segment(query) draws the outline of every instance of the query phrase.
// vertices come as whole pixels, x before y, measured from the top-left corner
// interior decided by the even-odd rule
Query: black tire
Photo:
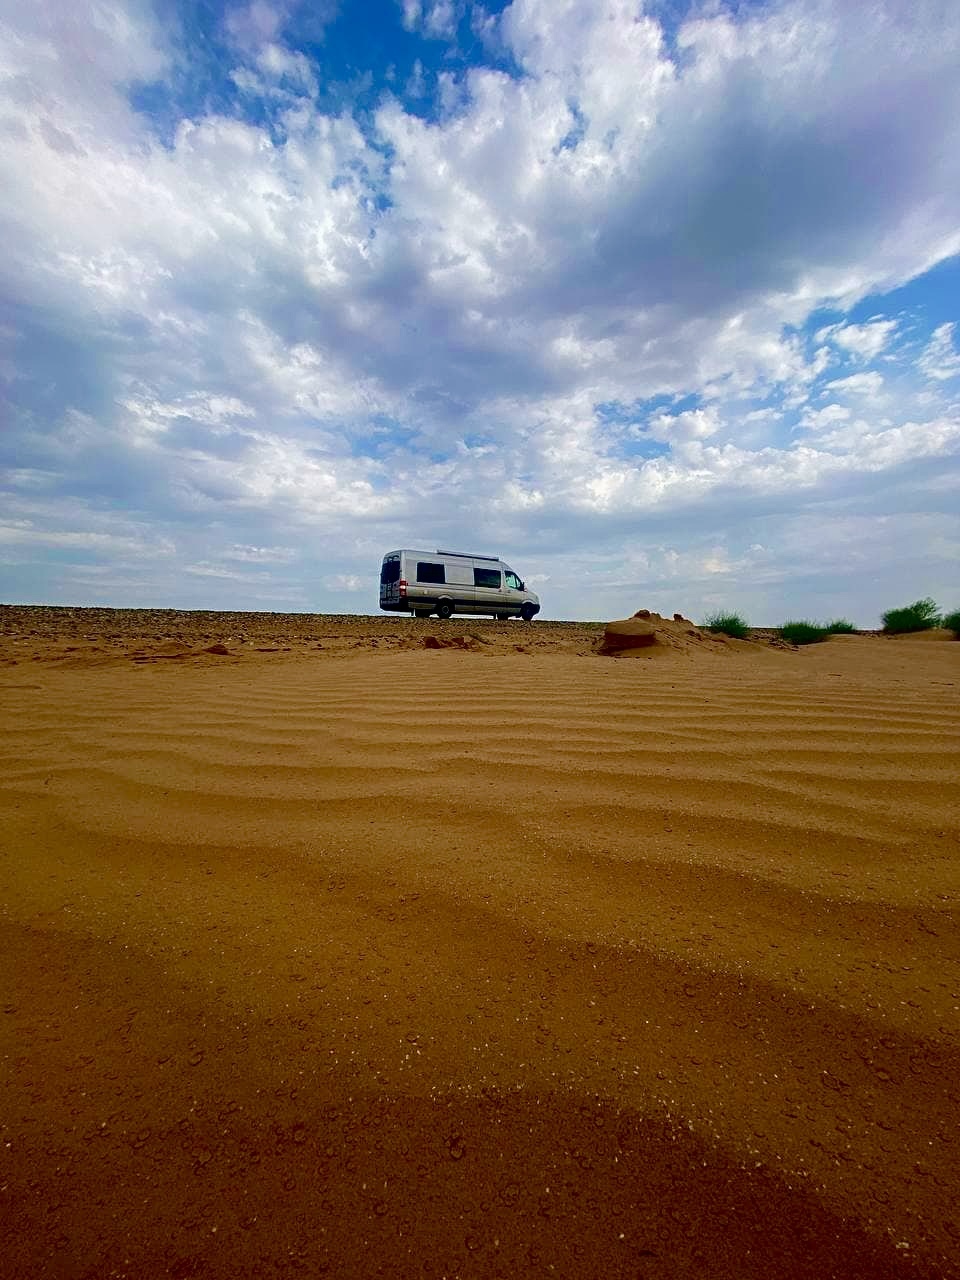
[[[453,607],[450,601],[441,601],[438,605],[436,610],[438,617],[445,620],[450,618],[453,612]]]
[[[532,621],[536,613],[536,609],[531,603],[527,602],[522,605],[521,610],[521,617],[524,621],[528,622]]]

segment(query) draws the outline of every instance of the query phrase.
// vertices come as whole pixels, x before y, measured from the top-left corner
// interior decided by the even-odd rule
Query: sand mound
[[[642,608],[630,618],[607,623],[598,653],[612,656],[626,656],[639,653],[649,657],[658,652],[699,649],[707,646],[728,647],[733,643],[730,638],[701,630],[690,620],[677,613],[669,620],[654,612]]]
[[[911,632],[893,636],[888,638],[898,641],[951,641],[958,638],[954,631],[944,628],[932,628],[924,631]]]
[[[426,649],[445,649],[476,650],[481,646],[474,637],[468,635],[444,636],[429,635],[423,638],[422,647]]]

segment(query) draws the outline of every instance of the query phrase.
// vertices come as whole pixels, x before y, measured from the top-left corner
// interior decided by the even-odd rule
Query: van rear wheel
[[[440,619],[449,619],[453,612],[453,605],[448,601],[441,601],[437,607],[437,613]]]

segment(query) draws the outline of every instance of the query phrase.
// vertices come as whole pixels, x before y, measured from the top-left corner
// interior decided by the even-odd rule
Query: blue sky
[[[638,3],[628,0],[516,0],[510,5],[441,0],[36,3],[0,3],[0,601],[83,605],[375,612],[379,559],[387,548],[456,545],[505,556],[539,590],[546,618],[611,618],[645,607],[699,617],[716,606],[736,608],[759,626],[801,615],[876,625],[881,610],[930,594],[951,610],[960,604],[960,11],[953,2]]]

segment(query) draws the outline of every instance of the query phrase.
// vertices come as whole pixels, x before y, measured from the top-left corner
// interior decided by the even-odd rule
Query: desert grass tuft
[[[707,616],[702,624],[705,629],[716,634],[723,634],[735,638],[745,639],[749,633],[748,623],[740,615],[729,612],[718,611]]]
[[[941,618],[936,604],[932,598],[924,598],[908,606],[888,611],[882,615],[883,630],[886,634],[895,635],[928,630],[940,626]]]
[[[826,624],[826,631],[830,634],[855,634],[857,629],[852,623],[845,619],[836,619]]]
[[[954,632],[956,638],[960,639],[960,610],[956,610],[943,617],[942,622],[943,627]]]
[[[805,645],[825,641],[829,633],[826,627],[806,620],[792,620],[784,623],[780,629],[780,637],[789,643],[797,645]]]

